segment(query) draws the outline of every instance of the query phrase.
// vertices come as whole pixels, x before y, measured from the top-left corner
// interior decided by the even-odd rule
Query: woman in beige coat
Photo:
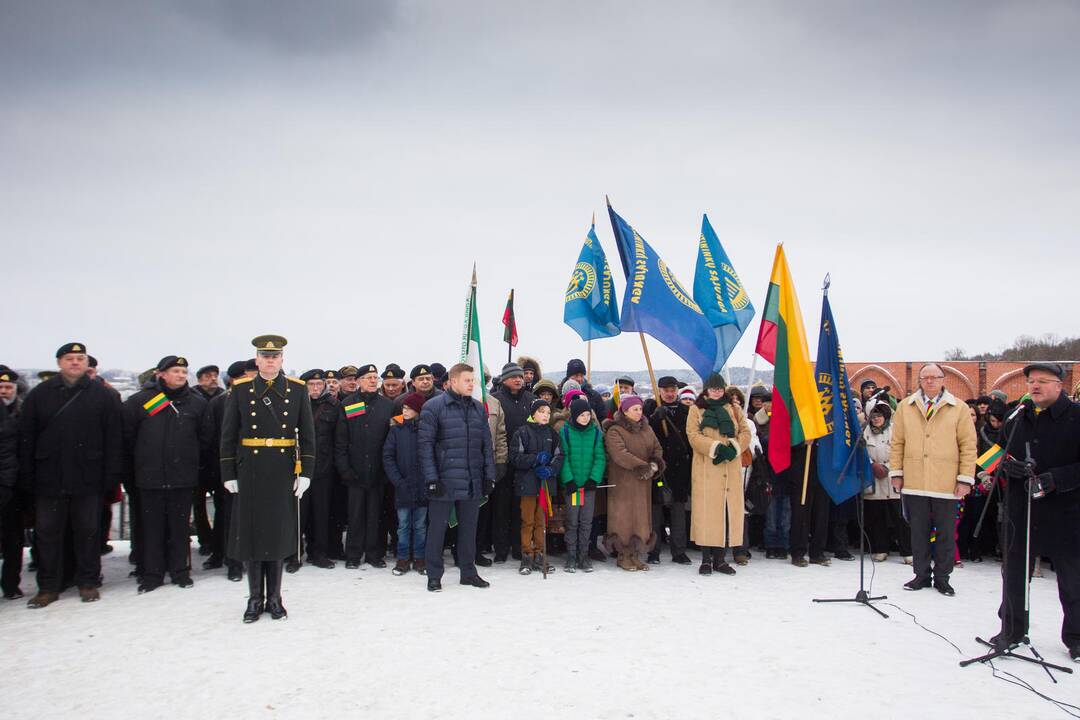
[[[692,511],[691,538],[702,550],[703,556],[699,573],[708,575],[715,571],[730,575],[736,572],[725,560],[726,548],[741,546],[743,535],[744,502],[743,479],[740,456],[751,440],[742,409],[731,404],[725,395],[725,381],[717,372],[707,379],[703,392],[689,411],[686,427],[688,440],[693,450],[691,475],[692,491]]]
[[[606,421],[605,448],[608,454],[607,472],[610,488],[607,500],[607,534],[604,538],[605,548],[618,554],[618,566],[626,571],[649,570],[649,566],[641,560],[640,553],[652,551],[657,539],[652,528],[652,484],[665,470],[662,449],[652,429],[643,416],[642,399],[634,394],[622,399],[619,410],[611,421]]]

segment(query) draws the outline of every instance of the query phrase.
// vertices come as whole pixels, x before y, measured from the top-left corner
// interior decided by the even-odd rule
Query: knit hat
[[[519,364],[511,362],[504,365],[500,374],[500,381],[504,381],[510,378],[517,377],[524,377],[524,371]]]
[[[402,402],[404,406],[407,406],[418,414],[420,413],[426,399],[424,396],[416,392],[412,392],[404,397]]]
[[[545,407],[549,409],[551,408],[550,403],[545,400],[539,399],[534,400],[530,407],[530,417],[532,417],[540,408]]]
[[[532,390],[533,394],[539,396],[540,393],[546,390],[554,396],[558,396],[558,390],[556,386],[552,381],[544,379],[535,384]]]
[[[586,367],[584,362],[579,359],[572,359],[567,363],[566,374],[567,377],[579,374],[584,375],[586,374]]]
[[[1000,400],[995,398],[989,404],[987,414],[996,417],[999,421],[1004,419],[1007,411],[1005,403]]]
[[[643,406],[643,402],[640,396],[634,395],[627,395],[621,399],[619,410],[624,413],[629,409],[635,406]]]
[[[240,360],[230,364],[227,369],[227,374],[229,378],[234,380],[242,377],[245,373],[247,364],[247,360]]]
[[[688,400],[692,401],[696,401],[697,395],[696,391],[691,387],[687,387],[679,392],[678,399],[680,401]]]
[[[726,382],[720,373],[716,372],[712,372],[706,380],[704,385],[704,389],[720,389],[722,390],[726,388]]]
[[[999,400],[1003,403],[1005,403],[1008,401],[1008,397],[1006,393],[1000,389],[996,389],[989,392],[989,396],[993,399],[995,398]]]
[[[863,381],[860,385],[860,391],[864,390],[868,387],[877,387],[877,382],[871,379],[868,379]]]
[[[576,422],[579,415],[592,412],[590,404],[586,398],[582,396],[578,397],[574,398],[570,405],[570,418]]]
[[[561,390],[564,396],[568,393],[573,390],[581,391],[581,384],[574,380],[568,379],[563,383]]]

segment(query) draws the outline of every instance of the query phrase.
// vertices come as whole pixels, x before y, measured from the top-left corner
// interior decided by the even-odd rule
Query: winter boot
[[[591,573],[594,569],[592,565],[592,562],[589,551],[584,549],[580,551],[578,561],[578,566],[581,571],[585,573]]]
[[[541,553],[534,553],[532,560],[532,570],[539,572],[545,572],[545,565],[547,574],[553,573],[556,569],[554,565],[544,560],[544,555]]]
[[[637,571],[637,566],[631,559],[630,553],[624,551],[618,554],[617,565],[620,568],[627,571]]]
[[[266,610],[274,620],[288,618],[280,596],[283,565],[282,561],[267,561],[263,562],[266,586]]]
[[[575,573],[577,568],[576,553],[568,550],[566,554],[566,557],[564,565],[564,571],[568,573]]]
[[[423,576],[426,575],[426,561],[422,559],[418,560],[414,560],[412,564],[412,568],[418,574]]]
[[[531,574],[532,570],[532,561],[530,555],[523,555],[519,567],[519,575],[527,575]]]
[[[410,562],[406,559],[398,559],[395,564],[394,568],[392,570],[392,574],[396,576],[401,576],[408,572],[410,567]]]
[[[243,623],[248,624],[256,622],[264,611],[264,588],[263,565],[262,561],[245,562],[248,577],[249,589],[249,598],[246,611],[243,616]]]
[[[642,571],[646,571],[650,570],[649,565],[641,560],[639,553],[634,552],[629,554],[630,560],[635,566],[637,570]]]
[[[712,551],[712,555],[713,571],[727,575],[732,575],[736,574],[736,570],[726,562],[726,548],[717,548]]]
[[[702,550],[702,561],[699,567],[699,574],[704,575],[711,575],[713,571],[711,557],[711,553],[708,547]]]

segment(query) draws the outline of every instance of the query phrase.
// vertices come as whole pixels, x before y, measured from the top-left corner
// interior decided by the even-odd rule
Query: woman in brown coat
[[[604,543],[608,550],[618,553],[618,567],[629,571],[650,569],[640,558],[641,553],[651,551],[657,541],[652,529],[652,484],[665,470],[662,449],[652,429],[643,416],[643,403],[640,397],[631,394],[622,400],[619,410],[607,425],[604,440],[609,459],[607,467],[609,483],[614,486],[609,491],[607,503],[608,521]]]
[[[743,537],[744,501],[742,468],[739,457],[743,449],[749,446],[751,440],[742,409],[732,404],[725,395],[725,382],[717,372],[707,379],[703,392],[689,411],[686,428],[688,440],[693,450],[691,474],[692,494],[692,508],[691,539],[702,549],[703,555],[699,573],[707,575],[715,571],[730,575],[736,571],[725,561],[726,547],[740,547]]]

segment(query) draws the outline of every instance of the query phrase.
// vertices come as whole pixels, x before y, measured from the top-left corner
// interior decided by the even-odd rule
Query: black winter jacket
[[[495,470],[492,439],[484,407],[477,400],[448,391],[425,402],[421,414],[418,438],[421,473],[425,483],[442,482],[445,490],[442,496],[430,499],[434,501],[478,500],[482,497],[484,480],[495,483]]]
[[[686,425],[689,408],[678,402],[671,404],[666,404],[654,411],[649,418],[649,422],[662,448],[666,467],[663,480],[672,493],[672,499],[676,502],[686,502],[690,496],[692,453],[686,433]]]
[[[107,494],[112,493],[124,475],[123,431],[120,399],[115,391],[84,376],[71,386],[66,386],[62,376],[58,375],[37,385],[28,395],[23,405],[20,418],[19,483],[24,490],[45,496]]]
[[[137,391],[123,404],[124,438],[126,465],[126,478],[134,480],[135,487],[149,490],[183,488],[194,488],[199,484],[200,470],[208,461],[210,444],[215,440],[213,417],[206,398],[186,385],[176,390],[169,390],[160,381],[153,388]],[[169,404],[152,414],[144,406],[163,392]]]
[[[315,429],[316,443],[315,466],[313,481],[330,482],[337,476],[335,466],[335,436],[340,410],[340,405],[335,397],[325,392],[321,397],[311,401]]]
[[[395,490],[395,507],[409,509],[428,505],[423,480],[420,470],[418,437],[419,431],[419,418],[399,423],[396,419],[388,435],[383,452],[384,469]]]
[[[516,431],[509,444],[509,459],[515,469],[514,484],[514,492],[517,497],[538,497],[542,481],[536,474],[537,456],[542,452],[547,453],[550,459],[547,465],[551,470],[551,475],[544,484],[549,497],[554,496],[553,488],[558,488],[558,479],[564,459],[559,435],[549,426],[528,422]]]
[[[17,477],[18,434],[16,421],[11,412],[10,408],[0,403],[0,487],[12,488],[16,485]]]
[[[382,486],[386,481],[382,456],[383,448],[393,414],[393,402],[376,392],[370,393],[357,392],[349,396],[342,402],[335,427],[335,466],[339,476],[346,485],[371,489]],[[348,418],[349,407],[364,403],[363,413]]]

